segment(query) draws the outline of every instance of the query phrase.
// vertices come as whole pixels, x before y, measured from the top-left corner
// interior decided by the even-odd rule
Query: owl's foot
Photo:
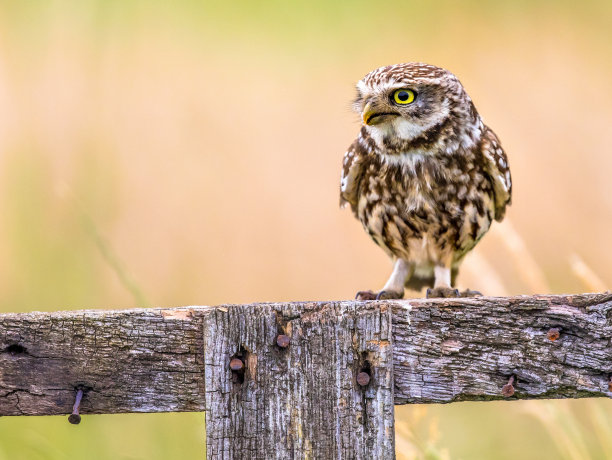
[[[460,297],[460,293],[458,289],[453,288],[449,287],[436,287],[427,289],[426,294],[426,298],[453,298]]]
[[[439,287],[427,289],[426,296],[428,298],[454,298],[458,297],[465,298],[482,296],[482,293],[478,291],[467,289],[461,292],[456,289],[447,287]]]
[[[482,296],[482,293],[478,291],[472,290],[470,290],[469,288],[465,290],[460,292],[460,297],[464,298],[471,297],[475,297]]]
[[[395,299],[399,299],[403,298],[403,292],[398,292],[390,290],[383,290],[377,293],[370,290],[366,291],[359,291],[356,295],[355,300],[376,300]]]
[[[358,291],[355,297],[355,300],[375,300],[377,295],[378,294],[370,290],[366,290],[368,291]]]
[[[403,292],[399,292],[391,290],[382,290],[377,294],[376,298],[377,300],[394,299],[402,299],[404,294]]]

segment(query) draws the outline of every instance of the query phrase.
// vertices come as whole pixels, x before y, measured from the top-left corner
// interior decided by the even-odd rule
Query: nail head
[[[547,333],[547,338],[551,341],[556,341],[560,336],[560,332],[559,328],[551,328]]]
[[[79,424],[81,421],[81,416],[78,414],[71,414],[68,419],[69,423],[74,424]]]
[[[278,346],[282,348],[286,348],[288,347],[290,342],[290,338],[287,335],[281,334],[279,335],[278,336],[276,342]]]
[[[364,371],[358,373],[357,378],[357,383],[361,386],[367,386],[370,381],[370,375],[366,372],[362,372]]]
[[[237,371],[241,370],[244,366],[244,364],[242,360],[238,358],[233,358],[230,362],[230,366],[231,370],[236,371]]]
[[[504,385],[502,388],[502,395],[506,397],[510,397],[514,395],[515,390],[512,384],[509,383],[509,384]]]

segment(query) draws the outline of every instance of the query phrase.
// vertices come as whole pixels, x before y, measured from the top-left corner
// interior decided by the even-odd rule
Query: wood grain
[[[215,310],[206,316],[204,321],[207,451],[207,458],[291,459],[394,459],[393,360],[391,342],[391,310],[387,304],[356,304],[352,302],[315,303],[238,306]],[[241,372],[230,371],[229,362],[231,358],[241,359],[245,365]],[[290,337],[289,347],[281,348],[276,342],[279,333]],[[363,386],[357,384],[357,375],[361,372],[367,373],[369,382]]]
[[[48,313],[0,314],[0,415],[53,415],[70,413],[78,387],[84,390],[81,413],[200,411],[204,409],[202,320],[189,309],[167,310],[139,309],[138,310],[108,311],[95,310]]]
[[[316,310],[329,329],[301,339],[304,354],[316,350],[322,337],[330,339],[332,330],[340,337],[350,333],[361,312],[375,308],[392,309],[393,335],[392,343],[395,404],[502,399],[501,388],[515,375],[513,399],[612,396],[609,385],[612,368],[612,293],[563,296],[529,296],[491,298],[365,302],[278,303],[257,305],[111,311],[96,310],[46,313],[0,314],[0,415],[53,415],[71,413],[77,388],[85,389],[81,413],[200,411],[205,410],[210,385],[205,393],[205,381],[211,374],[205,371],[204,347],[207,342],[207,359],[225,362],[239,342],[254,350],[253,336],[273,340],[263,332],[273,317],[263,315],[257,323],[242,315],[260,308],[269,309],[286,323],[285,328],[300,330]],[[257,356],[258,365],[279,372],[292,372],[294,381],[305,381],[307,373],[321,375],[328,372],[327,361],[314,354],[308,362],[298,362],[291,344],[284,354],[265,350]],[[213,331],[225,315],[241,317],[242,329],[220,329],[227,348],[215,348]],[[559,337],[552,342],[548,337],[550,328],[559,329]],[[340,307],[344,313],[339,318],[335,313]],[[332,374],[330,386],[338,381]]]
[[[394,344],[395,404],[416,403],[443,403],[466,400],[506,399],[500,392],[511,376],[515,377],[513,399],[552,398],[567,398],[612,396],[609,386],[612,373],[612,293],[562,296],[524,296],[501,298],[443,299],[437,300],[410,300],[394,305]],[[547,333],[552,329],[558,330],[558,339],[550,340]]]

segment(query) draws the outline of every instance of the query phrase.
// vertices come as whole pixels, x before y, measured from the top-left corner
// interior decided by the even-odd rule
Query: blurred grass
[[[510,156],[515,192],[507,223],[495,226],[466,264],[459,282],[487,293],[574,292],[612,283],[606,242],[612,220],[612,133],[611,3],[606,1],[429,2],[279,2],[164,2],[86,1],[0,2],[0,311],[56,310],[89,307],[109,308],[281,300],[350,298],[356,290],[382,285],[391,267],[349,214],[336,209],[340,158],[359,126],[349,107],[355,81],[375,66],[419,59],[452,69],[461,79],[488,123],[497,131]],[[609,400],[584,401],[465,403],[442,406],[397,407],[398,458],[606,458],[611,449]],[[203,454],[203,416],[199,414],[88,416],[78,428],[68,425],[64,417],[0,418],[0,458],[201,458]]]
[[[84,416],[81,423],[77,426],[69,424],[66,417],[10,417],[2,420],[3,427],[0,436],[0,459],[5,460],[87,459],[154,460],[204,458],[204,413],[171,413],[169,414],[134,414],[94,415]]]
[[[576,400],[467,402],[455,403],[448,405],[396,406],[398,460],[421,458],[426,459],[497,459],[501,460],[554,458],[571,460],[608,458],[612,448],[612,427],[609,414],[612,409],[612,400]],[[404,448],[401,438],[410,440]]]

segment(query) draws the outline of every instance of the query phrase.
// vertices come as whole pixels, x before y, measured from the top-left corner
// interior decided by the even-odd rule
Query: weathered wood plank
[[[0,314],[0,415],[49,415],[71,413],[77,387],[85,390],[81,407],[82,413],[200,411],[204,409],[202,325],[201,318],[196,315],[206,309],[188,309],[166,310],[139,309],[119,311],[103,311],[99,310],[46,313]]]
[[[204,321],[207,450],[207,458],[292,459],[351,459],[394,458],[393,385],[391,342],[391,310],[387,304],[356,304],[352,302],[236,306],[210,312]],[[283,349],[276,343],[279,333],[290,337],[290,345]],[[230,358],[237,358],[245,367],[237,372],[230,369]],[[363,386],[358,384],[357,375],[364,371],[363,379],[370,381]]]
[[[397,304],[394,309],[394,344],[395,404],[502,399],[501,390],[511,376],[515,377],[513,399],[543,398],[612,397],[609,386],[612,369],[612,293],[563,296],[525,296],[502,298],[442,299],[438,300],[410,300]],[[558,330],[558,339],[555,334],[547,335],[552,328]]]
[[[444,300],[417,299],[395,302],[346,302],[357,311],[365,306],[393,307],[395,404],[420,403],[503,398],[501,388],[513,374],[516,378],[514,399],[612,396],[608,386],[612,368],[612,293],[569,296],[533,296]],[[96,310],[48,313],[0,314],[0,415],[50,415],[71,413],[77,387],[85,388],[81,413],[200,411],[205,410],[203,328],[211,327],[212,313],[229,307],[187,307],[182,309],[105,311]],[[311,304],[333,309],[336,304],[279,303],[269,305],[287,320],[287,329],[301,320],[301,314],[290,315]],[[546,335],[551,328],[559,328],[559,338],[551,342]],[[270,365],[285,366],[288,362],[281,360]],[[312,372],[317,372],[319,362],[312,362]]]

